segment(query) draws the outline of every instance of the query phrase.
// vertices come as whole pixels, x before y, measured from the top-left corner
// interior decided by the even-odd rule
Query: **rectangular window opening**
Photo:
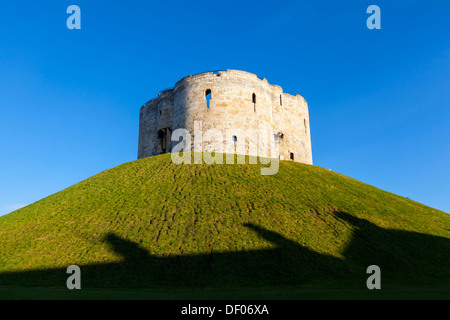
[[[207,109],[210,109],[211,92],[211,90],[209,89],[207,89],[205,92],[206,105]]]

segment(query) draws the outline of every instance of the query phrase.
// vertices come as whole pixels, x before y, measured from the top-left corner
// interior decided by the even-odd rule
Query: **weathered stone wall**
[[[186,128],[192,134],[191,143],[192,151],[208,151],[245,153],[255,155],[277,157],[288,160],[293,156],[295,161],[312,164],[312,158],[308,109],[306,101],[299,95],[294,96],[284,93],[280,86],[273,85],[251,73],[235,70],[209,72],[183,78],[175,84],[174,88],[163,92],[143,106],[140,113],[139,145],[138,159],[170,151],[177,142],[170,146],[170,133],[179,128]],[[268,153],[268,134],[279,137],[279,154]],[[204,133],[203,139],[193,138],[198,129]],[[206,95],[207,91],[211,91],[208,109]],[[222,133],[222,139],[213,139],[218,133]],[[201,128],[194,127],[195,123],[200,124]]]

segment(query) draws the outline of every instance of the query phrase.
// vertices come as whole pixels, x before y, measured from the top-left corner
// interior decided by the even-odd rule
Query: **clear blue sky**
[[[4,214],[21,205],[32,203],[106,169],[137,158],[139,109],[141,105],[186,75],[217,69],[238,69],[252,72],[283,88],[285,92],[303,95],[309,104],[314,164],[331,169],[380,188],[412,199],[450,213],[450,1],[377,1],[229,1],[95,1],[91,0],[27,1],[17,0],[0,3],[0,214]],[[370,30],[366,27],[367,7],[372,4],[381,7],[381,30]],[[81,8],[81,30],[68,30],[66,8],[74,3]]]

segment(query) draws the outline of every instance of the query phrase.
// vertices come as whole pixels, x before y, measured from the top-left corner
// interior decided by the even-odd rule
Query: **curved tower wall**
[[[264,156],[268,156],[266,141],[268,133],[279,137],[279,158],[283,159],[312,164],[312,159],[308,110],[306,101],[299,95],[294,96],[284,93],[281,87],[269,84],[266,79],[260,79],[255,75],[247,72],[235,70],[209,72],[183,78],[175,84],[174,88],[163,92],[143,106],[140,113],[138,159],[168,152],[177,142],[170,143],[170,133],[179,128],[186,128],[191,134],[191,146],[193,151],[220,151],[221,146],[224,152],[230,153],[234,152]],[[223,142],[215,139],[196,139],[197,146],[194,139],[195,124],[200,124],[203,134],[210,128],[222,133]],[[210,91],[209,108],[206,97]],[[197,144],[202,140],[202,145]]]

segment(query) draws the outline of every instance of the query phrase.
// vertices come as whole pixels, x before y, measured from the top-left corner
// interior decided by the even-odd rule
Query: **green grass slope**
[[[260,176],[260,165],[174,165],[167,154],[126,163],[105,171],[40,201],[0,218],[0,286],[40,286],[65,287],[67,266],[75,264],[81,267],[83,287],[150,288],[259,288],[285,288],[306,285],[316,285],[343,288],[355,287],[366,290],[367,267],[374,264],[381,268],[383,287],[430,286],[450,287],[450,215],[320,167],[281,160],[278,173],[272,176]]]

